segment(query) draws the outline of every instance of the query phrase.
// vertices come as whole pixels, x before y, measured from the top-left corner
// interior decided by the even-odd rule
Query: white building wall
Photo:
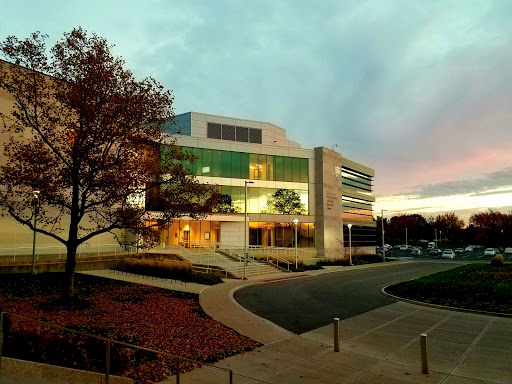
[[[220,229],[220,241],[222,244],[240,246],[244,246],[244,222],[229,222],[225,221],[221,222]]]

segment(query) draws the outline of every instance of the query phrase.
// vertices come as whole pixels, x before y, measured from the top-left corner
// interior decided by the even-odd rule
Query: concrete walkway
[[[286,273],[255,277],[245,281],[233,280],[200,290],[200,303],[205,312],[216,320],[265,345],[250,352],[228,358],[214,365],[234,371],[234,383],[398,383],[434,383],[453,384],[486,383],[512,383],[512,319],[457,312],[399,302],[344,320],[340,322],[341,352],[333,352],[333,326],[329,325],[297,336],[243,308],[233,300],[233,293],[247,285],[266,283],[281,279],[295,278],[299,279],[318,274],[347,271],[356,268],[386,268],[386,264],[377,264],[369,266],[336,267],[296,274]],[[228,373],[206,367],[181,375],[180,383],[229,383]],[[422,332],[428,334],[429,374],[421,374],[419,336]],[[151,285],[167,288],[166,283],[154,280]],[[188,285],[176,283],[182,290],[186,290]],[[145,284],[152,280],[139,278],[139,282]],[[175,383],[177,378],[173,377],[164,383]]]

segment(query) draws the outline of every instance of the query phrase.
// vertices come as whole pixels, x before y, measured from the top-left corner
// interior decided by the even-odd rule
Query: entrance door
[[[190,246],[190,232],[189,230],[185,230],[184,232],[183,230],[183,234],[184,244],[185,248],[189,248]]]

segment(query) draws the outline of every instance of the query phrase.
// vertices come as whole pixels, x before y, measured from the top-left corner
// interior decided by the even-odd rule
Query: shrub
[[[490,262],[491,266],[496,267],[503,267],[504,265],[504,258],[500,253],[492,258]]]
[[[145,259],[141,259],[125,258],[111,265],[111,269],[120,271],[130,273],[169,279],[174,279],[186,282],[191,282],[200,284],[211,285],[217,284],[222,282],[222,279],[211,274],[206,274],[196,273],[192,271],[192,264],[188,262],[169,260]]]

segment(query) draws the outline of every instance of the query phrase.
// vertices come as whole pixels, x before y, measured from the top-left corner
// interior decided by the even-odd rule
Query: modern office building
[[[339,152],[323,147],[307,149],[287,139],[285,130],[271,123],[190,112],[177,115],[173,122],[166,125],[169,141],[176,137],[178,145],[193,153],[197,159],[194,164],[185,164],[200,182],[218,185],[223,197],[220,210],[200,221],[182,218],[161,229],[161,243],[188,245],[196,243],[210,245],[216,243],[234,246],[243,246],[245,237],[250,246],[267,246],[279,248],[295,248],[295,219],[297,230],[297,246],[311,255],[340,258],[347,257],[344,249],[350,241],[347,224],[351,224],[351,241],[353,252],[375,252],[376,233],[372,215],[372,182],[375,172],[368,167],[345,158]],[[31,249],[32,231],[5,215],[0,221],[0,248]],[[0,111],[8,117],[13,105],[12,96],[0,88]],[[115,239],[107,233],[91,239],[90,245],[114,243]],[[47,236],[39,235],[38,246],[57,246],[56,241]],[[2,147],[0,154],[0,164],[6,161]],[[1,134],[2,143],[7,142],[7,134]],[[11,65],[1,60],[0,65]]]
[[[270,123],[192,112],[177,115],[173,124],[167,124],[166,131],[177,139],[177,145],[194,154],[196,162],[186,165],[200,182],[218,185],[224,198],[220,211],[200,221],[181,219],[171,224],[169,228],[163,229],[162,242],[173,244],[182,244],[218,242],[227,245],[242,246],[246,237],[250,246],[295,247],[295,225],[292,221],[297,220],[297,247],[315,249],[318,256],[323,257],[341,258],[346,256],[344,248],[349,242],[348,224],[351,224],[351,244],[354,252],[375,252],[376,228],[372,216],[372,181],[375,175],[373,169],[345,158],[339,152],[323,147],[305,149],[299,144],[287,139],[285,130]],[[292,199],[301,207],[290,209],[285,205]],[[248,227],[246,223],[245,207],[247,207]],[[282,205],[270,203],[277,200]]]

